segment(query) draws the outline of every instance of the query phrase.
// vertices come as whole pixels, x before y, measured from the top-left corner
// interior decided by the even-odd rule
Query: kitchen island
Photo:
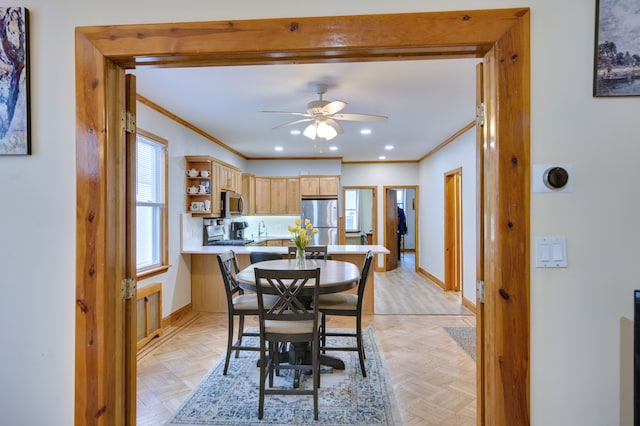
[[[242,269],[250,264],[249,255],[253,252],[266,252],[277,253],[286,258],[288,254],[288,248],[284,246],[259,246],[255,245],[239,246],[203,246],[194,244],[183,246],[182,253],[191,255],[191,293],[192,309],[196,311],[226,313],[227,309],[225,291],[216,256],[224,251],[233,250],[236,255],[240,269]],[[333,260],[339,260],[352,263],[361,268],[364,262],[366,253],[370,250],[375,254],[373,265],[377,264],[377,254],[388,254],[389,250],[380,245],[328,245],[327,250]],[[374,274],[370,273],[367,282],[362,311],[366,314],[374,314]],[[355,293],[358,288],[354,288],[348,292]]]

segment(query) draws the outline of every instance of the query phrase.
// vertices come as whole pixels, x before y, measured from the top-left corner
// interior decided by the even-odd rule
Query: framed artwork
[[[640,96],[640,18],[640,0],[596,0],[595,56],[593,95],[597,97],[626,96]]]
[[[31,154],[30,129],[29,89],[28,9],[22,7],[0,7],[0,155],[26,155]]]

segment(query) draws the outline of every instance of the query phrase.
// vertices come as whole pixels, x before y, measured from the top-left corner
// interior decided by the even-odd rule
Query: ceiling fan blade
[[[389,117],[379,115],[367,114],[356,114],[358,113],[352,114],[349,113],[345,114],[332,114],[332,118],[340,120],[353,121],[386,121]]]
[[[313,118],[305,118],[301,119],[286,123],[272,128],[272,130],[276,130],[277,129],[294,125],[305,122],[308,122],[313,120]]]
[[[309,118],[314,117],[310,114],[305,112],[305,113],[296,112],[280,111],[273,111],[264,110],[258,112],[267,113],[285,114],[292,115],[296,115],[300,116],[309,117]]]
[[[346,107],[347,105],[348,104],[342,101],[332,101],[327,104],[321,108],[322,113],[326,115],[332,115],[340,111]]]

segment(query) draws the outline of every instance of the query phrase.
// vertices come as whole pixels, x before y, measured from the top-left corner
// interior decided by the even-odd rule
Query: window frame
[[[350,232],[355,231],[359,229],[359,207],[360,209],[359,202],[360,204],[359,197],[359,191],[356,189],[345,189],[345,229],[346,232]],[[355,208],[351,209],[347,208],[347,192],[355,192]],[[354,219],[355,217],[355,228],[347,228],[346,224],[347,220],[348,212],[352,212],[351,211],[355,212]]]
[[[147,131],[138,128],[136,131],[136,187],[138,181],[137,174],[137,149],[140,137],[162,146],[162,150],[164,155],[163,168],[164,188],[162,189],[164,201],[163,203],[138,203],[137,193],[135,197],[136,219],[137,223],[137,210],[139,206],[162,205],[160,213],[161,213],[160,228],[161,235],[159,239],[161,246],[159,249],[160,262],[156,264],[142,268],[137,268],[137,259],[136,262],[136,279],[140,280],[164,273],[169,269],[168,258],[168,213],[169,209],[168,186],[168,140]],[[137,255],[138,242],[136,239],[136,259]],[[135,187],[131,190],[136,191]]]

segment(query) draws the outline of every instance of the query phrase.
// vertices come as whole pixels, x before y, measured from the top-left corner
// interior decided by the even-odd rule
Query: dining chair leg
[[[233,327],[234,323],[232,314],[228,314],[228,333],[227,350],[225,359],[225,363],[223,371],[223,375],[226,375],[227,373],[229,363],[231,354],[231,348],[233,344]]]
[[[323,312],[321,315],[320,337],[321,343],[321,347],[325,347],[326,345],[326,334],[325,336],[326,330],[326,316]],[[324,354],[327,352],[324,350],[322,350],[322,353]]]
[[[239,319],[238,336],[236,346],[242,346],[242,341],[244,329],[244,315],[239,315]],[[235,358],[238,358],[240,350],[236,350]]]
[[[259,400],[258,415],[258,419],[262,420],[263,416],[264,406],[265,390],[267,370],[271,368],[268,364],[266,353],[265,352],[266,350],[263,346],[260,350],[260,370],[259,393]]]
[[[363,377],[366,377],[366,372],[364,360],[365,358],[362,335],[362,321],[361,316],[357,316],[356,323],[356,335],[358,351],[359,359]]]

